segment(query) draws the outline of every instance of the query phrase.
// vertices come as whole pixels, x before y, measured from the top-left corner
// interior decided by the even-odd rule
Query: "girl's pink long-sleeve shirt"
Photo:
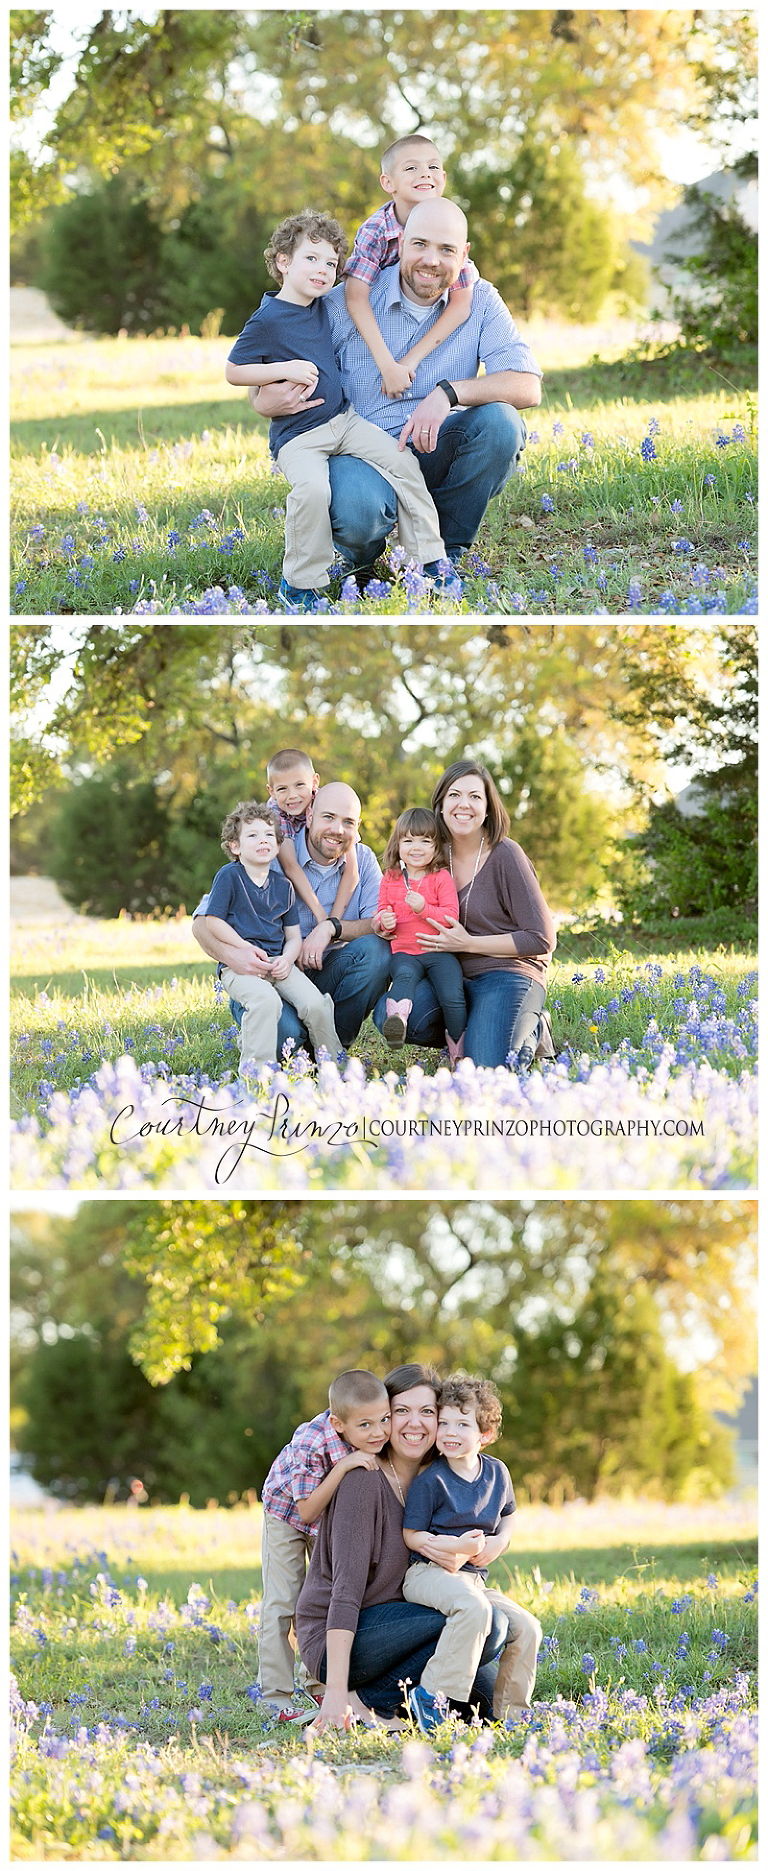
[[[395,913],[398,925],[392,935],[385,936],[394,952],[405,952],[411,954],[423,954],[427,952],[416,939],[419,932],[430,934],[435,933],[426,917],[433,915],[443,923],[447,914],[458,919],[459,913],[458,897],[453,879],[445,867],[429,873],[411,886],[407,884],[402,869],[385,873],[381,880],[377,909],[391,908]],[[425,910],[417,914],[405,901],[406,892],[410,887],[425,899]]]

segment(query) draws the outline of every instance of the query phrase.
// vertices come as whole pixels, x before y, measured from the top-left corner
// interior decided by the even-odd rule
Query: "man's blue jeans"
[[[529,1047],[534,1055],[539,1036],[539,1020],[545,1001],[545,988],[526,975],[508,970],[491,970],[464,981],[468,1012],[464,1043],[464,1055],[479,1066],[504,1066],[510,1053],[515,1059],[523,1047]],[[415,988],[406,1036],[408,1043],[439,1048],[444,1045],[444,1026],[440,1009],[429,983],[426,979]],[[382,996],[375,1009],[374,1022],[381,1031],[386,1017],[386,996]]]
[[[350,1658],[349,1688],[360,1691],[362,1700],[382,1716],[396,1716],[403,1702],[402,1682],[417,1683],[436,1646],[445,1624],[444,1615],[427,1607],[397,1601],[363,1608],[360,1613]],[[506,1641],[508,1630],[506,1619],[495,1607],[491,1629],[486,1641],[468,1705],[454,1705],[469,1714],[469,1708],[479,1705],[481,1714],[491,1718],[496,1671],[492,1664]],[[326,1681],[326,1660],[324,1656],[319,1669],[320,1680]]]
[[[527,436],[523,417],[508,404],[495,403],[452,411],[442,423],[434,452],[416,455],[425,480],[435,502],[447,554],[457,562],[463,550],[471,546],[490,499],[499,492],[517,464]],[[394,490],[371,465],[352,456],[334,456],[329,460],[332,529],[335,546],[351,568],[370,566],[381,553],[398,514]]]
[[[323,966],[320,970],[306,969],[307,978],[315,983],[321,992],[333,996],[336,1032],[342,1045],[346,1050],[356,1038],[365,1019],[372,1011],[390,979],[391,952],[388,944],[374,933],[354,939],[340,948],[332,947],[327,950]],[[282,1049],[287,1039],[293,1039],[297,1045],[309,1049],[309,1039],[306,1029],[293,1008],[284,1002],[278,1026],[277,1042],[278,1058],[282,1058]],[[233,1000],[230,1006],[239,1025],[243,1009]]]

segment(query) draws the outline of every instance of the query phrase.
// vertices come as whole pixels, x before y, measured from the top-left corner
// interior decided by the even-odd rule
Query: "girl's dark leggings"
[[[445,1018],[446,1031],[453,1041],[458,1041],[465,1031],[467,1012],[461,965],[456,955],[448,953],[429,953],[414,955],[400,951],[392,953],[392,998],[413,1000],[414,990],[425,976],[429,979]]]

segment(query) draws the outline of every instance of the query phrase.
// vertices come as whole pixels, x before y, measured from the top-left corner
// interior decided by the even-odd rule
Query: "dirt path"
[[[67,905],[54,881],[46,877],[28,876],[24,877],[12,877],[10,881],[10,919],[12,927],[30,924],[56,926],[79,924],[85,926],[93,920],[80,915]]]
[[[9,323],[11,345],[16,345],[57,341],[82,341],[82,334],[71,330],[52,310],[44,293],[37,289],[26,287],[11,287],[9,295],[10,316]]]

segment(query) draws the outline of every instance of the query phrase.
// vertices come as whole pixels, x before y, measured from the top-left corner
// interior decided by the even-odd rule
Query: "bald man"
[[[359,413],[413,448],[436,507],[448,556],[455,565],[472,544],[488,504],[518,465],[527,434],[520,411],[541,401],[541,371],[496,289],[481,278],[474,285],[470,318],[419,364],[410,392],[400,398],[387,398],[382,389],[381,373],[346,309],[343,284],[325,297],[345,393]],[[371,286],[370,303],[393,358],[400,359],[439,317],[469,251],[466,218],[456,204],[439,197],[414,206],[403,231],[400,263],[382,270]],[[333,539],[347,569],[365,585],[396,519],[396,504],[391,488],[371,465],[349,456],[330,459]],[[302,405],[299,385],[273,384],[249,395],[261,415],[292,414]]]
[[[330,915],[316,925],[310,908],[297,898],[299,922],[303,939],[299,964],[323,994],[330,994],[334,1003],[334,1023],[343,1048],[349,1048],[390,980],[391,948],[372,929],[382,871],[372,851],[363,843],[355,843],[359,878],[342,922]],[[293,838],[296,855],[324,909],[332,908],[348,848],[357,840],[362,810],[359,798],[350,786],[338,781],[321,787],[313,800],[308,827]],[[237,973],[260,972],[253,950],[233,932],[226,942],[212,935],[206,915],[207,896],[194,912],[193,935],[206,954]],[[288,1038],[309,1049],[308,1033],[292,1007],[284,1003],[278,1027],[278,1058]]]

